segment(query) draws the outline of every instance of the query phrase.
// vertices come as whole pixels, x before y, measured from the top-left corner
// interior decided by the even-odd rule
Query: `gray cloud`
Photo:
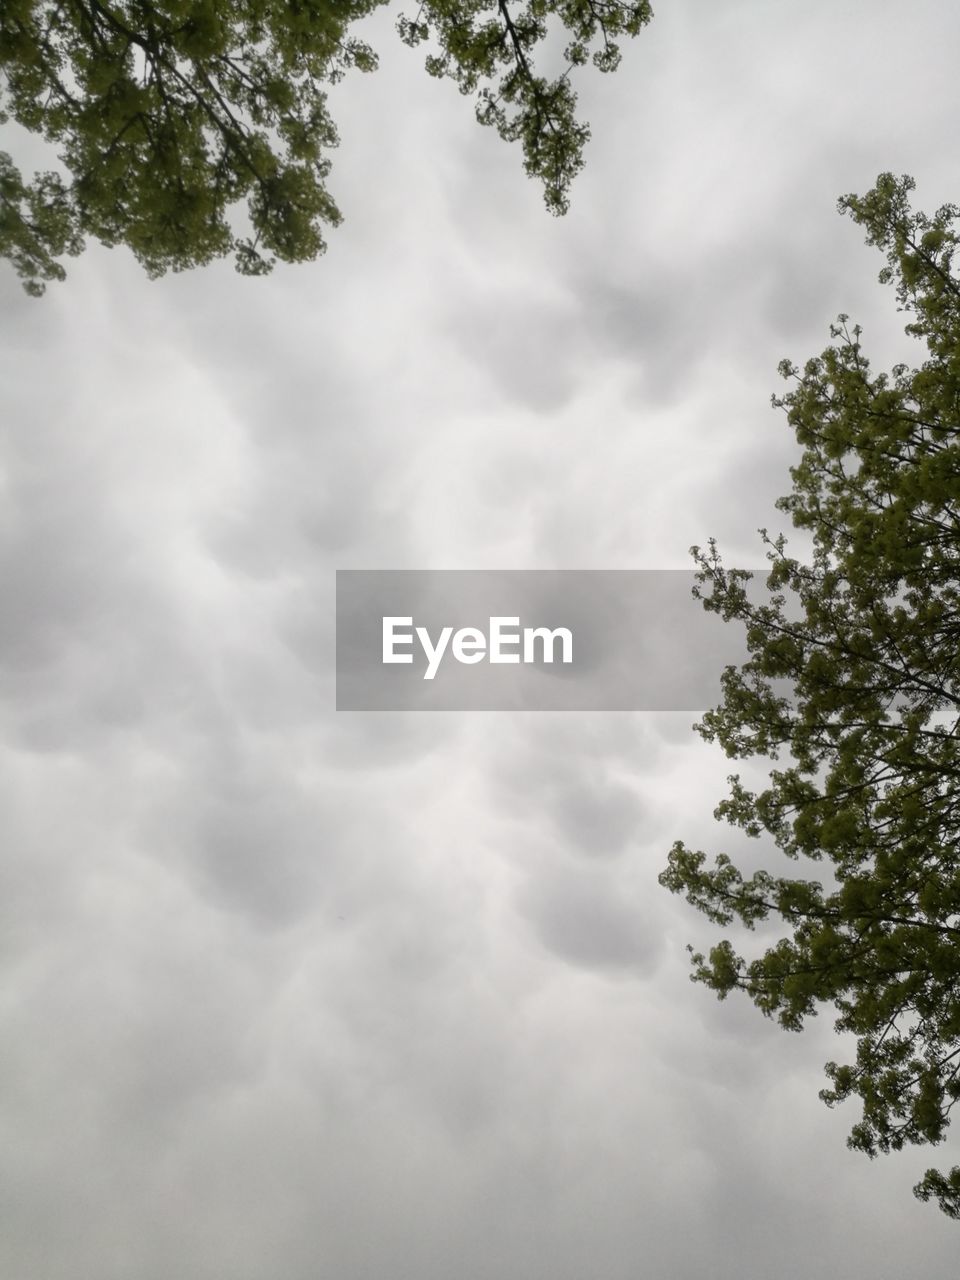
[[[555,874],[526,893],[522,912],[531,919],[543,944],[551,951],[576,966],[603,971],[627,969],[636,975],[649,974],[654,965],[658,948],[656,934],[651,938],[640,904],[622,892],[616,884],[604,883],[597,875],[582,871]]]

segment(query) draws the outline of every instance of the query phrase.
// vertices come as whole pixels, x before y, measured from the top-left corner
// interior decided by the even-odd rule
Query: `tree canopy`
[[[960,286],[955,267],[958,208],[948,204],[931,217],[910,210],[911,178],[882,174],[870,193],[838,202],[887,258],[880,280],[893,285],[910,334],[925,345],[923,362],[874,374],[861,346],[861,329],[842,315],[831,329],[831,346],[800,368],[786,360],[779,368],[790,389],[772,403],[784,411],[803,451],[780,507],[812,540],[813,552],[802,561],[788,554],[786,540],[761,531],[771,568],[759,601],[747,585],[749,574],[724,567],[715,543],[694,549],[703,606],[746,627],[749,661],[724,672],[721,706],[706,714],[697,731],[732,757],[778,760],[763,790],[751,791],[736,774],[715,814],[801,865],[798,875],[760,869],[747,876],[722,852],[709,866],[705,855],[676,842],[660,880],[721,926],[778,925],[783,937],[751,960],[737,953],[747,935],[719,941],[707,954],[693,954],[693,977],[723,997],[737,989],[787,1029],[798,1029],[822,1006],[834,1008],[837,1028],[856,1042],[854,1060],[825,1066],[830,1086],[819,1095],[830,1105],[858,1095],[863,1108],[848,1145],[870,1155],[943,1140],[960,1091],[960,388]],[[929,1170],[914,1192],[960,1220],[960,1168]],[[809,862],[824,866],[818,879],[809,874]]]
[[[42,294],[46,281],[63,279],[62,256],[81,252],[85,237],[129,246],[151,276],[199,265],[233,252],[240,272],[262,275],[278,259],[289,262],[313,259],[325,250],[324,227],[338,225],[342,217],[325,184],[337,135],[325,90],[349,70],[372,71],[378,63],[373,48],[355,34],[357,23],[388,0],[162,0],[6,0],[0,10],[0,123],[9,117],[55,144],[65,172],[42,172],[27,182],[8,153],[0,152],[0,254],[11,260],[31,294]],[[526,172],[542,182],[547,208],[556,215],[567,210],[569,185],[581,167],[590,128],[578,119],[570,74],[590,60],[601,72],[615,70],[620,58],[618,38],[636,35],[653,14],[648,0],[503,0],[423,0],[414,16],[399,16],[396,29],[407,46],[426,46],[428,73],[451,79],[475,101],[477,118],[522,147]],[[564,70],[551,79],[535,63],[549,36],[564,33]],[[239,232],[230,210],[244,203],[249,225]]]

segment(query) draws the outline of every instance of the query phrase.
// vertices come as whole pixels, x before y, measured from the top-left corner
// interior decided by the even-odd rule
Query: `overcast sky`
[[[150,283],[126,251],[91,248],[38,303],[1,271],[0,670],[2,1217],[0,1272],[17,1280],[723,1280],[953,1278],[958,1229],[909,1191],[928,1164],[958,1162],[958,1144],[871,1161],[844,1148],[856,1104],[831,1112],[818,1099],[823,1063],[844,1053],[827,1013],[798,1037],[689,983],[685,943],[708,941],[712,930],[655,883],[673,840],[737,853],[743,843],[712,820],[730,762],[691,733],[691,715],[335,713],[332,676],[336,568],[677,568],[712,534],[732,561],[757,563],[760,525],[777,531],[795,443],[769,402],[779,360],[819,352],[839,310],[861,321],[871,357],[917,359],[859,228],[834,210],[839,194],[866,191],[882,169],[914,174],[920,208],[957,198],[960,10],[948,0],[783,3],[664,0],[614,76],[581,75],[581,103],[594,131],[568,217],[551,220],[515,149],[479,127],[453,85],[430,80],[382,13],[369,26],[382,69],[344,82],[332,99],[342,139],[329,184],[346,218],[322,260],[254,281],[224,264]]]

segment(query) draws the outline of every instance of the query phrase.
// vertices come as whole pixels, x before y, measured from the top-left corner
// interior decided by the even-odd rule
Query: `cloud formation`
[[[780,357],[818,352],[836,310],[851,311],[885,352],[901,342],[875,259],[833,207],[842,191],[866,189],[881,169],[913,172],[925,206],[955,198],[956,15],[938,3],[793,8],[687,0],[662,8],[613,77],[582,86],[594,134],[568,219],[548,220],[514,150],[478,129],[452,87],[429,80],[378,14],[382,71],[336,89],[343,142],[331,183],[346,216],[323,261],[252,282],[221,266],[148,283],[123,252],[92,248],[39,305],[1,276],[0,735],[3,1179],[7,1206],[0,1270],[11,1276],[116,1280],[414,1277],[418,1280],[759,1279],[952,1277],[954,1229],[908,1195],[924,1153],[869,1164],[843,1147],[853,1116],[818,1102],[823,1062],[840,1051],[826,1021],[797,1038],[688,984],[685,945],[707,937],[699,920],[655,884],[673,838],[733,849],[711,817],[729,765],[690,733],[690,715],[335,714],[333,710],[334,572],[337,568],[688,568],[688,545],[718,534],[731,560],[753,558],[794,454],[786,426],[767,407]]]

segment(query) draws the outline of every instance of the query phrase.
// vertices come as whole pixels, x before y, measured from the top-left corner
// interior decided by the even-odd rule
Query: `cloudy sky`
[[[843,1145],[858,1112],[819,1102],[823,1062],[844,1054],[826,1014],[797,1037],[688,983],[685,943],[707,941],[710,929],[655,882],[675,838],[713,850],[742,848],[711,816],[730,763],[691,733],[689,714],[335,713],[333,574],[337,568],[685,568],[688,547],[715,534],[732,561],[757,562],[757,527],[776,529],[794,442],[769,402],[779,360],[820,351],[837,311],[853,314],[878,362],[914,354],[858,228],[834,210],[839,194],[866,191],[882,169],[914,174],[921,208],[956,199],[959,10],[947,0],[782,3],[664,0],[614,77],[581,76],[581,103],[595,134],[566,219],[550,219],[515,150],[479,127],[453,86],[430,80],[382,13],[369,26],[382,69],[344,82],[333,99],[342,140],[330,184],[346,218],[321,261],[248,281],[226,264],[150,283],[126,252],[91,248],[38,303],[1,272],[0,561],[2,1095],[0,1271],[19,1280],[637,1280],[953,1277],[957,1228],[909,1192],[927,1164],[958,1162],[958,1146],[868,1161]]]

